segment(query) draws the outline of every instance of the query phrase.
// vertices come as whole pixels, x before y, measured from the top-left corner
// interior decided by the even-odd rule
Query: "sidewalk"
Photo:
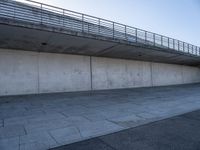
[[[92,93],[88,92],[64,93],[34,95],[18,96],[0,97],[0,150],[43,150],[56,147],[91,138],[123,130],[158,120],[167,118],[195,110],[200,109],[200,84],[193,84],[191,85],[186,85],[162,87],[114,90],[104,91],[97,91]]]

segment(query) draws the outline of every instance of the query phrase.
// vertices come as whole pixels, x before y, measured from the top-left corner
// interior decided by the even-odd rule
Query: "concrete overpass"
[[[23,3],[11,0],[2,0],[0,3],[0,59],[0,88],[0,95],[27,94],[36,93],[57,92],[80,91],[107,89],[154,86],[200,82],[200,71],[198,67],[200,63],[200,48],[191,44],[164,36],[111,21],[91,16],[32,1],[26,0]]]

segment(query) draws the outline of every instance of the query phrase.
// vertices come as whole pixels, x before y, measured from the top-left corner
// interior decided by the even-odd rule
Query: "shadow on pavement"
[[[200,110],[178,116],[168,119],[140,126],[115,133],[95,138],[84,141],[79,142],[52,149],[50,150],[200,150]]]

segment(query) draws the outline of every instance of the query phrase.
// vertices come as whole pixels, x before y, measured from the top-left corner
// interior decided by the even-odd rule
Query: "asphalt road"
[[[129,129],[119,132],[99,137],[67,145],[53,149],[51,150],[200,150],[200,110],[197,111],[178,116],[168,119],[151,123],[149,124]]]

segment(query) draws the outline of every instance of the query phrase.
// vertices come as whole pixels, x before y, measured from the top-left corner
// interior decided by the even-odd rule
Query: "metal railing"
[[[195,46],[178,40],[161,35],[125,25],[104,19],[72,11],[45,4],[29,0],[23,0],[23,2],[20,2],[12,0],[0,0],[0,18],[7,18],[16,20],[21,21],[25,21],[36,24],[50,25],[56,27],[62,28],[74,31],[86,33],[96,35],[107,37],[114,39],[123,40],[132,43],[149,46],[155,46],[155,47],[183,52],[188,54],[196,56],[200,56],[200,47]]]

